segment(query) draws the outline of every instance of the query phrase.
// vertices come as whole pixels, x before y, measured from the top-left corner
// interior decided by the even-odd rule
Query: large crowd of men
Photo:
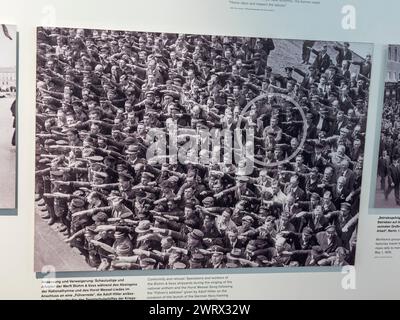
[[[378,168],[378,185],[383,193],[385,201],[389,201],[389,196],[394,190],[394,198],[396,205],[400,206],[400,146],[399,142],[400,132],[400,114],[399,109],[400,105],[397,98],[398,97],[386,96],[384,102],[382,121],[379,155]]]
[[[285,267],[322,266],[343,266],[354,263],[371,65],[371,55],[362,58],[351,51],[350,44],[292,41],[255,38],[51,28],[39,28],[37,54],[36,193],[37,209],[43,219],[65,236],[65,241],[79,250],[91,267],[100,270]],[[155,142],[170,147],[174,138],[178,148],[191,140],[202,146],[196,155],[191,148],[184,159],[171,152],[148,154]],[[239,139],[239,147],[226,148],[226,134],[219,145],[205,145],[201,134],[211,129],[232,131],[232,137]],[[278,67],[274,59],[284,60],[291,53],[301,64]],[[299,52],[287,52],[287,45],[296,46]],[[168,131],[174,125],[178,134]],[[253,140],[249,140],[249,128],[253,133]],[[244,151],[252,148],[251,157]],[[160,134],[150,137],[154,129]],[[209,162],[200,161],[203,155]]]

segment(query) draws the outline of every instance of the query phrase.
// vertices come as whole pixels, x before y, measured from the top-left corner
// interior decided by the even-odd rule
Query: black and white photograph
[[[0,31],[0,182],[0,216],[6,211],[15,213],[16,205],[16,188],[17,146],[16,132],[17,114],[17,30],[15,25],[8,25],[2,24]]]
[[[57,272],[129,270],[336,267],[354,265],[356,248],[373,48],[371,44],[307,40],[291,40],[226,36],[40,27],[37,32],[35,235],[35,272],[51,267]],[[392,188],[399,193],[400,170],[397,185],[392,187],[393,180],[386,186],[389,197]],[[390,138],[395,135],[396,116],[391,123]]]
[[[375,199],[375,208],[400,208],[400,115],[400,45],[388,45],[388,55],[382,116],[379,146],[379,153]]]

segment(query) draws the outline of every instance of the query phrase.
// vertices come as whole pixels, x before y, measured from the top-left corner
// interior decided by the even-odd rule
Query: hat
[[[68,141],[62,140],[57,140],[56,143],[58,145],[68,145]],[[72,128],[71,130],[68,131],[71,132],[72,132]]]
[[[352,209],[351,208],[351,204],[346,202],[342,203],[341,204],[341,209],[348,210]]]
[[[131,146],[130,144],[125,152],[127,154],[132,154],[136,153],[140,151],[140,147],[137,145],[132,144]]]
[[[140,259],[140,265],[142,268],[151,266],[155,266],[157,262],[155,259],[149,258],[143,258],[145,259]]]
[[[150,231],[151,226],[151,222],[147,220],[142,220],[144,221],[140,221],[138,227],[135,228],[135,232],[138,233],[144,233]]]
[[[246,215],[248,216],[244,216],[242,219],[242,221],[246,221],[250,223],[253,223],[254,221],[254,219],[250,216]]]
[[[51,162],[51,160],[46,158],[42,158],[44,159],[41,159],[37,162],[41,164],[46,164]]]
[[[201,202],[205,205],[213,205],[214,203],[214,198],[212,197],[207,197]]]
[[[95,162],[102,162],[104,161],[104,157],[100,156],[90,156],[86,158],[89,160]]]
[[[195,240],[202,240],[204,238],[204,234],[201,230],[195,229],[190,233],[188,234],[188,238],[189,237]]]
[[[50,174],[52,176],[57,177],[61,177],[65,174],[61,171],[51,171]]]
[[[44,143],[46,144],[44,145],[53,145],[57,142],[53,139],[46,139]]]
[[[275,217],[271,216],[267,216],[265,222],[274,222],[275,221]]]
[[[96,222],[106,222],[108,219],[108,215],[104,212],[98,212],[96,215],[92,216],[92,220]]]
[[[313,173],[318,173],[318,171],[319,173],[318,168],[314,167],[310,169],[310,172]]]
[[[251,251],[256,251],[258,249],[257,245],[255,241],[250,241],[247,245],[246,250]]]
[[[307,227],[305,227],[302,232],[302,234],[310,236],[314,235],[313,234],[313,232],[311,228]]]
[[[315,146],[316,149],[323,149],[324,147],[324,145],[320,143],[316,143]]]
[[[316,193],[312,193],[311,195],[311,199],[316,200],[320,200],[320,195]]]
[[[224,254],[224,252],[225,252],[223,247],[218,245],[215,245],[211,246],[208,250],[209,252],[210,250],[212,254]]]
[[[232,249],[232,251],[231,252],[227,254],[227,258],[231,260],[237,260],[241,258],[242,257],[242,253],[241,249]]]
[[[71,201],[71,205],[75,208],[82,208],[85,204],[85,202],[81,199],[76,198]]]
[[[287,211],[283,211],[280,217],[283,218],[285,218],[290,219],[291,217],[290,213]]]
[[[332,69],[337,71],[338,70],[336,66],[333,64],[331,64],[328,69]]]
[[[187,268],[186,264],[185,264],[182,262],[176,262],[172,265],[172,269],[185,269]]]
[[[105,172],[95,171],[93,172],[93,176],[97,178],[106,179],[108,176],[109,175]]]
[[[125,234],[123,232],[117,231],[114,233],[114,237],[117,239],[120,239],[125,237]]]
[[[313,248],[312,246],[312,254],[315,256],[322,255],[324,253],[324,249],[323,251],[322,247],[318,246],[314,246]]]
[[[142,178],[145,178],[151,180],[155,178],[154,175],[148,172],[143,172],[142,174]]]
[[[336,230],[335,226],[331,225],[329,226],[324,230],[327,232],[336,232]]]
[[[126,243],[121,243],[120,245],[116,246],[116,251],[117,255],[122,256],[130,256],[131,252],[132,252],[132,248]]]
[[[247,182],[249,181],[249,177],[247,176],[239,175],[241,176],[237,176],[236,179],[238,182]]]
[[[233,263],[227,263],[226,266],[226,268],[238,268],[239,266],[237,264]]]
[[[130,175],[126,173],[122,172],[120,172],[119,175],[119,179],[123,181],[129,181],[133,179],[134,178]]]
[[[346,248],[342,247],[338,247],[335,251],[335,253],[338,253],[344,255],[348,255],[349,253],[349,252]]]
[[[192,255],[191,260],[192,262],[196,262],[199,263],[204,262],[205,258],[206,257],[202,254],[200,253],[196,253]]]

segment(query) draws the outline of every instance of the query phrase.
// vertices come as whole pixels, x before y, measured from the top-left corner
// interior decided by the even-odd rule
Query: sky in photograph
[[[12,25],[7,25],[7,26],[9,33],[13,40],[8,39],[4,34],[1,25],[0,28],[0,67],[15,67],[16,65],[16,37],[17,39],[16,32],[16,26]]]

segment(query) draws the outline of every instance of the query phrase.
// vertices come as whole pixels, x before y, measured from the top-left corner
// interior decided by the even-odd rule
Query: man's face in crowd
[[[69,142],[73,142],[77,140],[78,138],[78,136],[74,133],[70,131],[67,133],[67,137]]]
[[[172,246],[172,241],[170,241],[170,240],[166,238],[162,238],[161,241],[161,247],[163,250],[167,250],[171,248]]]
[[[323,215],[323,212],[322,207],[323,206],[320,205],[316,206],[316,207],[314,211],[315,216],[319,217]]]
[[[329,206],[331,203],[332,197],[330,193],[325,193],[323,197],[323,201],[324,205]]]
[[[287,203],[289,206],[294,204],[295,203],[295,199],[290,193],[287,197]]]
[[[149,180],[146,176],[142,176],[141,180],[141,184],[144,186],[147,186],[150,181]]]
[[[232,244],[233,243],[238,239],[238,234],[235,232],[228,232],[228,238]]]
[[[143,124],[139,124],[137,127],[138,134],[141,135],[145,133],[145,126]]]
[[[93,184],[96,185],[100,185],[104,184],[104,179],[100,177],[94,177],[93,180]]]
[[[319,200],[317,198],[313,197],[311,199],[311,203],[314,207],[315,206],[319,204]]]
[[[181,259],[181,254],[177,252],[172,252],[169,256],[168,263],[169,265],[173,265],[173,264]]]
[[[224,255],[222,254],[213,254],[211,257],[211,261],[212,265],[219,265],[223,260]]]
[[[231,217],[230,213],[226,211],[223,212],[221,218],[222,216],[222,221],[226,223],[230,221]]]
[[[266,182],[268,179],[268,172],[264,170],[262,171],[261,171],[259,176],[260,176],[262,182]]]
[[[226,118],[228,122],[231,122],[233,119],[233,115],[231,111],[230,112],[226,112],[225,115]]]
[[[168,201],[167,204],[168,209],[171,211],[175,209],[176,209],[177,206],[176,205],[174,201]]]
[[[123,179],[119,179],[119,183],[123,191],[124,190],[128,190],[130,188],[131,184],[129,180]]]
[[[345,178],[341,177],[339,177],[337,183],[338,188],[343,188],[345,184]]]
[[[345,153],[345,147],[342,145],[340,145],[337,150],[337,153],[341,156],[343,156]]]
[[[336,232],[332,230],[328,230],[326,233],[328,240],[331,240],[335,237],[336,233]]]
[[[333,174],[332,169],[328,167],[324,170],[324,177],[329,180],[332,176]]]
[[[297,166],[301,166],[303,163],[303,157],[301,156],[297,156],[296,159],[296,164]]]
[[[273,185],[272,187],[272,191],[274,195],[277,195],[280,190],[279,186],[277,185]]]
[[[242,222],[243,229],[244,228],[246,230],[247,230],[251,227],[251,223],[249,221],[245,220]]]
[[[70,126],[76,122],[75,119],[73,115],[68,115],[66,118],[67,125]]]
[[[290,180],[290,183],[293,188],[296,188],[298,185],[298,180],[297,176],[292,176]]]
[[[213,185],[213,191],[217,193],[221,192],[223,190],[223,186],[220,180],[217,180]]]
[[[188,237],[188,245],[193,247],[198,245],[199,244],[199,240],[195,239],[191,237]]]
[[[100,116],[98,112],[90,112],[89,115],[89,119],[92,120],[100,120]]]
[[[308,243],[310,240],[312,236],[304,233],[302,233],[302,240],[304,243]]]
[[[189,188],[185,189],[184,193],[184,197],[187,199],[188,199],[192,198],[194,194],[194,190],[192,188]]]
[[[345,160],[343,162],[342,160],[341,167],[344,172],[345,171],[349,168],[349,162]]]
[[[284,251],[285,249],[285,242],[281,241],[280,241],[276,243],[275,247],[278,253],[280,253]]]

